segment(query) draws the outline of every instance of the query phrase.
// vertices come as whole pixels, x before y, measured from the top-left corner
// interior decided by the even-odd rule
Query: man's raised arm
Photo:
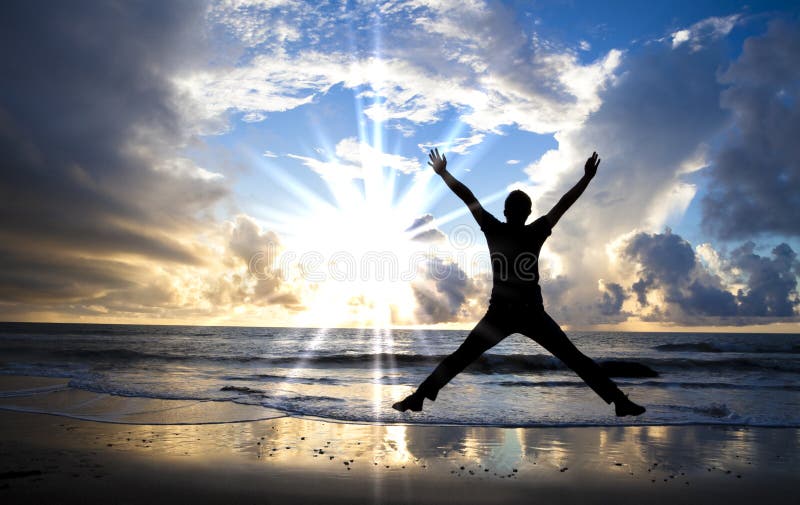
[[[578,183],[570,189],[548,213],[546,216],[552,228],[555,225],[568,208],[570,208],[585,190],[591,180],[596,174],[600,161],[595,151],[585,164],[585,173]]]
[[[468,207],[470,211],[478,223],[482,225],[484,210],[477,199],[469,188],[468,188],[449,173],[446,168],[447,161],[445,156],[439,154],[438,148],[430,151],[429,156],[430,160],[428,163],[433,169],[444,181],[448,186]]]

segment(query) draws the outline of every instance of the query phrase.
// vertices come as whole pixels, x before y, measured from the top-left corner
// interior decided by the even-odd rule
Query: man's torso
[[[542,298],[539,283],[538,259],[542,245],[551,232],[551,228],[547,218],[543,216],[528,225],[517,226],[501,222],[486,211],[480,227],[486,236],[491,258],[493,278],[493,286],[490,304],[529,305],[542,306]]]

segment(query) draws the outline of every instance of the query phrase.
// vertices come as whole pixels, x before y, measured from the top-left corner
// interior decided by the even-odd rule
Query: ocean
[[[248,421],[263,408],[265,419],[275,413],[348,422],[512,426],[538,426],[714,424],[800,427],[800,336],[785,334],[567,332],[578,348],[601,364],[611,361],[641,364],[656,373],[613,378],[625,393],[648,409],[642,417],[621,419],[570,370],[528,338],[514,334],[488,352],[443,389],[435,402],[426,401],[423,413],[397,413],[390,405],[413,390],[444,356],[456,349],[466,336],[466,330],[338,329],[0,323],[0,374],[68,378],[67,388],[117,397],[191,401],[199,404],[247,406]],[[32,392],[40,398],[38,411],[47,411],[47,396],[64,392],[47,389]],[[16,392],[3,392],[0,408],[14,409]],[[93,413],[91,419],[113,421],[113,413]],[[208,417],[198,422],[218,422],[210,408]],[[81,408],[72,407],[71,414],[80,417]],[[229,414],[224,422],[238,421]]]

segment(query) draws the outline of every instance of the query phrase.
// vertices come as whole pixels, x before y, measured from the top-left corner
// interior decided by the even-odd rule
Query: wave
[[[738,415],[730,409],[725,403],[721,404],[714,404],[702,406],[667,405],[663,406],[672,410],[697,414],[704,416],[721,419],[723,418],[731,420],[735,420],[740,419]]]
[[[685,370],[708,371],[772,371],[800,373],[800,361],[795,359],[753,358],[734,358],[712,359],[686,358],[639,358],[638,362],[658,370]]]
[[[495,412],[488,417],[455,416],[451,410],[415,419],[399,419],[386,403],[377,418],[372,408],[365,409],[359,399],[299,394],[295,392],[265,392],[257,389],[237,386],[225,386],[220,390],[234,394],[223,398],[176,397],[171,395],[147,394],[87,388],[98,393],[167,400],[194,400],[190,403],[158,404],[139,403],[127,404],[121,410],[100,414],[92,410],[96,402],[80,397],[71,405],[56,406],[47,402],[30,405],[16,404],[13,397],[0,399],[0,410],[15,410],[46,413],[106,422],[130,424],[200,424],[226,422],[243,422],[251,420],[274,418],[276,414],[357,424],[391,424],[399,422],[405,424],[516,427],[557,426],[686,425],[723,425],[800,427],[798,418],[751,417],[735,411],[724,402],[697,405],[673,403],[648,405],[651,414],[645,418],[621,420],[604,416],[596,419],[531,420],[505,416],[502,412]],[[195,414],[195,420],[165,422],[159,413],[187,407],[202,411]],[[228,409],[217,410],[216,406],[227,402],[239,405],[265,408],[272,412],[243,411],[236,420],[226,421]],[[62,389],[49,391],[19,390],[13,396],[34,396],[65,393]],[[570,381],[542,382],[548,385],[578,383]]]
[[[717,343],[713,344],[706,342],[693,342],[689,343],[681,343],[665,344],[654,346],[653,349],[664,352],[693,352],[716,353],[741,353],[764,354],[800,354],[800,345],[795,345],[779,347],[772,347],[755,344],[738,343],[736,344],[725,344]]]
[[[746,384],[715,382],[691,382],[669,381],[628,381],[617,383],[621,386],[628,387],[649,387],[695,389],[760,390],[800,391],[800,385],[764,384]],[[585,383],[579,380],[547,381],[514,380],[488,382],[487,384],[505,387],[584,387]]]
[[[611,375],[617,377],[656,377],[661,370],[713,370],[717,371],[742,370],[766,370],[792,372],[800,372],[800,361],[791,359],[724,358],[720,359],[682,358],[659,358],[637,357],[627,361],[599,358],[594,360]],[[383,370],[407,367],[418,367],[429,368],[441,362],[447,355],[430,355],[376,353],[378,354],[343,354],[321,355],[302,358],[260,358],[266,364],[300,366],[308,368],[319,367],[372,368],[378,367]],[[484,354],[467,368],[466,372],[491,374],[559,371],[568,369],[560,360],[549,354]]]
[[[181,355],[150,353],[127,349],[109,349],[105,350],[57,350],[51,352],[61,356],[68,356],[91,361],[129,361],[145,360],[177,362],[206,361],[220,363],[238,363],[264,367],[319,368],[352,368],[356,369],[373,368],[388,370],[413,367],[432,368],[445,358],[447,354],[424,355],[418,354],[364,353],[326,354],[307,356],[280,356],[276,357],[245,355],[226,356],[197,354],[193,355]],[[594,359],[613,377],[654,377],[664,370],[773,371],[800,373],[800,360],[795,359],[770,357],[726,357],[710,359],[699,357],[635,357],[625,361],[601,358]],[[551,354],[488,354],[482,356],[467,368],[466,372],[488,374],[507,373],[543,372],[565,370],[566,366]],[[66,367],[66,363],[62,361],[58,363],[37,363],[41,366]],[[263,375],[260,380],[270,380],[270,375]]]
[[[327,385],[338,385],[343,383],[339,380],[327,377],[312,378],[308,377],[294,377],[281,375],[267,374],[253,374],[255,375],[241,376],[228,376],[222,377],[223,380],[234,381],[263,382],[270,382],[293,383],[312,385],[322,384]]]

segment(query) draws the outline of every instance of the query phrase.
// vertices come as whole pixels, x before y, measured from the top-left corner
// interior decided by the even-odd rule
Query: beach
[[[7,376],[0,378],[0,434],[0,497],[7,503],[328,503],[696,503],[718,500],[728,503],[786,503],[795,498],[800,438],[799,429],[743,426],[655,426],[515,427],[347,423],[281,414],[271,419],[203,424],[190,422],[192,411],[225,408],[225,402],[208,402],[192,407],[177,400],[128,399],[81,391],[84,413],[88,404],[120,410],[126,401],[153,403],[136,405],[142,422],[98,422],[57,415],[19,411],[22,386],[32,411],[40,392],[63,386],[64,379]],[[218,414],[203,412],[202,419],[213,418]],[[187,417],[166,413],[187,411]]]

